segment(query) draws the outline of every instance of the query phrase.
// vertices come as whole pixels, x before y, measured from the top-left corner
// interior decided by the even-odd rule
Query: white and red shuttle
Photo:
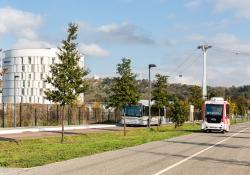
[[[206,100],[204,103],[203,117],[202,128],[201,128],[203,132],[217,131],[224,132],[228,132],[230,127],[229,108],[229,103],[226,101],[221,97],[214,97],[209,100]]]

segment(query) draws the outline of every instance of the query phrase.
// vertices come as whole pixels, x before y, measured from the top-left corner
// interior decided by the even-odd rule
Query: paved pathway
[[[208,175],[212,174],[227,175],[250,175],[250,122],[231,127],[231,132],[226,134],[216,133],[196,133],[191,135],[179,137],[167,140],[159,141],[115,151],[107,152],[91,156],[69,160],[29,169],[19,169],[14,172],[2,173],[5,175],[9,174],[26,175],[80,175],[135,175],[190,175]]]

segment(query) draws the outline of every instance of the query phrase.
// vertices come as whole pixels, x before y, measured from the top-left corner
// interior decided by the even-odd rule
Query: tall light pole
[[[16,79],[20,77],[16,75],[14,75],[14,128],[16,128]]]
[[[206,57],[207,51],[210,47],[211,48],[213,47],[210,45],[200,45],[196,48],[201,49],[202,49],[203,53],[203,74],[202,89],[202,98],[204,101],[207,97],[207,84],[206,69]]]
[[[149,111],[148,124],[149,129],[151,126],[151,71],[150,71],[152,67],[156,67],[156,65],[154,64],[149,64],[148,68],[149,70],[149,89],[148,94],[149,98],[148,101]]]
[[[5,116],[4,101],[4,75],[7,74],[8,70],[7,68],[3,68],[0,73],[0,74],[2,77],[2,126],[4,129],[5,125]]]

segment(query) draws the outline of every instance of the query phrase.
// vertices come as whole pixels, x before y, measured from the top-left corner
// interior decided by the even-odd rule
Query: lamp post
[[[150,71],[152,67],[156,67],[156,65],[154,64],[149,64],[148,68],[149,70],[149,89],[148,94],[149,98],[148,101],[149,111],[148,124],[149,129],[151,126],[151,71]]]
[[[14,75],[14,128],[16,128],[16,79],[20,77],[16,75]]]
[[[202,98],[204,101],[207,97],[207,82],[206,67],[206,60],[207,50],[213,47],[210,45],[199,45],[197,48],[202,50],[203,52],[203,74],[202,89]]]
[[[4,129],[5,125],[5,112],[4,109],[5,111],[4,106],[4,75],[7,74],[8,70],[7,68],[3,68],[1,71],[0,75],[2,76],[2,126]]]

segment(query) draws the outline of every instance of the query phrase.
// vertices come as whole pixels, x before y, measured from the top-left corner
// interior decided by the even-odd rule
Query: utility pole
[[[209,45],[205,44],[207,45],[200,45],[196,48],[201,49],[202,49],[203,53],[203,74],[202,89],[202,98],[204,101],[207,97],[207,83],[206,68],[206,59],[207,51],[209,48],[213,48],[211,47],[213,46]]]
[[[148,126],[150,129],[151,125],[151,70],[150,72],[151,68],[156,67],[156,65],[154,64],[149,64],[148,68],[149,70],[149,92],[148,90],[149,97],[148,101],[149,111]]]
[[[4,129],[5,125],[5,112],[4,109],[5,111],[4,107],[5,103],[4,105],[4,83],[5,79],[4,81],[4,75],[7,74],[8,70],[7,68],[3,68],[1,72],[0,73],[1,77],[2,75],[2,126]]]

